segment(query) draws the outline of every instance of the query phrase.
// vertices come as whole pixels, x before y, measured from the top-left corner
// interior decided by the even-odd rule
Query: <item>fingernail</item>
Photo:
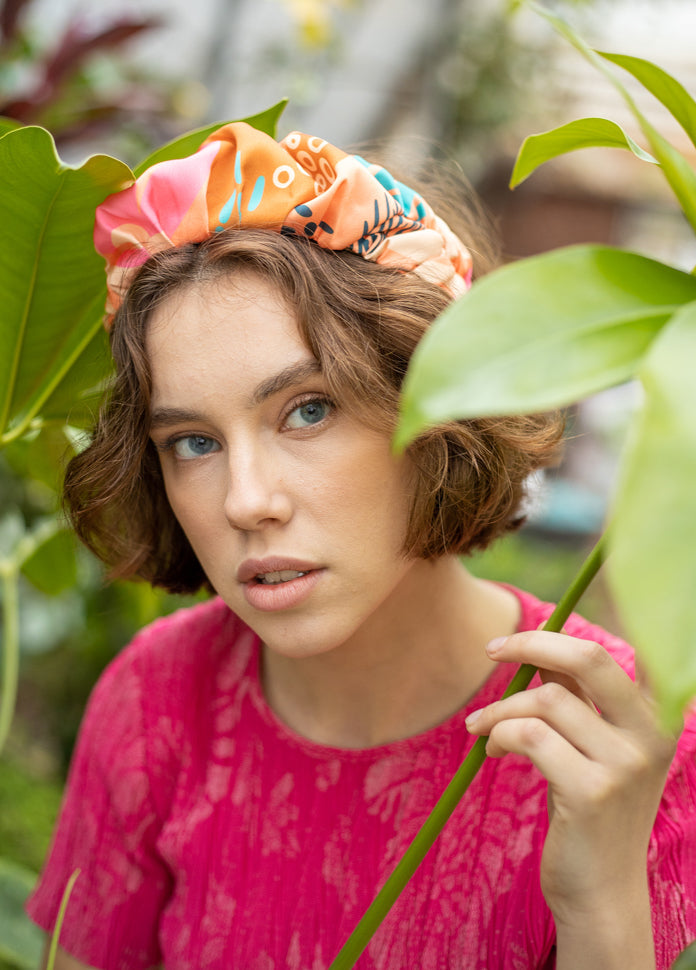
[[[493,655],[499,653],[507,639],[507,637],[501,637],[493,639],[489,642],[486,648],[488,654]]]
[[[480,719],[482,711],[478,710],[471,713],[466,717],[465,722],[467,728],[470,728],[476,724]]]

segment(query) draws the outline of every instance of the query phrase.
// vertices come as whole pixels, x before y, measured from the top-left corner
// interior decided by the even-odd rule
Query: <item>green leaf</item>
[[[413,356],[403,388],[401,423],[395,444],[401,448],[426,427],[449,419],[532,412],[562,406],[631,377],[656,334],[679,306],[696,298],[696,278],[646,257],[606,247],[580,246],[561,249],[506,266],[479,280],[468,294],[451,305],[426,334]]]
[[[56,532],[38,546],[22,564],[22,572],[37,589],[49,595],[57,595],[75,584],[77,576],[75,541],[71,532],[66,528]]]
[[[0,858],[0,958],[10,962],[18,967],[33,970],[39,965],[44,945],[44,935],[40,929],[32,923],[23,911],[24,904],[36,881],[36,874],[6,859]]]
[[[693,379],[693,365],[696,358],[696,301],[679,310],[644,359],[639,374],[645,390],[645,404],[634,430],[621,475],[610,532],[611,554],[607,563],[610,585],[624,625],[646,669],[666,726],[675,727],[687,702],[696,695],[696,556],[696,422],[696,384]]]
[[[600,56],[626,70],[635,78],[666,107],[687,133],[692,142],[696,146],[696,102],[682,84],[661,68],[653,63],[642,58],[620,54],[597,51]]]
[[[683,155],[674,148],[652,125],[638,107],[629,92],[603,58],[586,44],[572,28],[569,24],[536,3],[530,2],[529,6],[553,25],[555,29],[577,49],[585,59],[599,70],[617,90],[638,122],[648,142],[650,147],[690,224],[696,231],[696,174]]]
[[[219,121],[192,131],[174,140],[158,149],[141,162],[134,170],[137,177],[156,163],[172,159],[185,157],[196,151],[207,137],[222,126],[231,122]],[[255,128],[275,137],[278,120],[287,104],[287,98],[273,106],[257,114],[238,120],[243,121]]]
[[[656,163],[656,159],[639,147],[620,126],[604,118],[586,118],[571,122],[554,129],[527,137],[520,148],[510,182],[510,187],[514,188],[527,178],[535,169],[545,162],[560,155],[581,149],[593,147],[609,147],[628,148],[641,160]]]
[[[92,244],[95,205],[133,179],[129,168],[117,159],[99,155],[89,158],[78,169],[65,165],[57,156],[51,135],[42,128],[26,127],[10,132],[0,140],[0,169],[4,173],[0,199],[0,225],[4,226],[0,254],[0,288],[3,294],[3,324],[0,330],[0,444],[20,436],[53,400],[52,414],[75,402],[76,388],[68,375],[79,360],[81,386],[96,386],[103,376],[103,358],[95,366],[90,356],[80,359],[101,328],[105,281],[103,263]]]
[[[692,227],[696,232],[696,174],[685,157],[668,142],[644,117],[641,126],[655,156],[687,219]]]
[[[696,970],[696,942],[684,949],[672,966],[672,970]]]
[[[4,116],[0,116],[0,138],[9,132],[17,129],[23,127],[22,124],[14,119]]]
[[[40,430],[10,443],[4,450],[3,457],[16,476],[32,482],[32,490],[36,499],[36,483],[43,483],[53,494],[52,499],[48,491],[44,495],[46,510],[57,508],[62,476],[62,468],[74,452],[65,426],[57,422],[46,425]]]
[[[56,381],[49,395],[46,387],[41,389],[40,413],[43,421],[66,423],[79,428],[90,428],[94,425],[99,405],[103,397],[104,386],[113,369],[113,360],[111,356],[107,332],[102,324],[104,311],[105,291],[101,289],[89,307],[85,307],[85,318],[95,320],[94,334],[61,380]],[[26,410],[30,413],[39,408],[39,391],[27,403]]]

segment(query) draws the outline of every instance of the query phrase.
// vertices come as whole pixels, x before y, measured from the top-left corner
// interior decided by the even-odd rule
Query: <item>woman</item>
[[[696,932],[695,733],[689,725],[678,745],[659,734],[648,695],[634,681],[630,647],[574,616],[562,636],[537,631],[551,609],[524,592],[474,579],[457,558],[519,524],[525,479],[555,457],[561,428],[557,416],[480,420],[434,429],[398,458],[390,448],[402,376],[423,330],[470,282],[475,236],[466,247],[420,198],[383,170],[298,132],[278,143],[242,124],[218,130],[191,158],[160,164],[99,208],[94,240],[107,261],[116,381],[90,446],[67,470],[66,499],[77,531],[118,575],[138,575],[176,592],[208,587],[217,597],[147,627],[104,673],[87,712],[53,849],[29,913],[49,931],[69,874],[80,868],[63,931],[58,968],[326,968],[479,734],[488,735],[490,759],[357,965],[363,968],[665,968]],[[543,669],[526,693],[496,702],[520,661]]]

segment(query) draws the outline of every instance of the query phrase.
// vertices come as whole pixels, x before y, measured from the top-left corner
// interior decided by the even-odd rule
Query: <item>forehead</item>
[[[238,379],[246,370],[258,375],[259,371],[280,369],[295,361],[312,357],[300,334],[294,312],[278,289],[260,278],[249,274],[200,282],[169,295],[153,312],[148,323],[146,338],[146,349],[152,371],[154,391],[161,382],[182,379],[182,371],[188,370],[190,375],[208,374],[212,378],[219,374]]]

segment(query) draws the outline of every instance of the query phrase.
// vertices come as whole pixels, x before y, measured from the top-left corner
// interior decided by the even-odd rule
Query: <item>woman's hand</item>
[[[648,842],[676,742],[660,733],[650,698],[598,644],[564,635],[534,630],[491,642],[486,650],[493,659],[531,664],[539,668],[543,684],[485,707],[466,721],[470,732],[488,736],[487,753],[494,758],[512,752],[528,757],[549,782],[549,829],[542,856],[540,883],[557,925],[558,968],[601,967],[625,966],[654,967],[646,866]]]

